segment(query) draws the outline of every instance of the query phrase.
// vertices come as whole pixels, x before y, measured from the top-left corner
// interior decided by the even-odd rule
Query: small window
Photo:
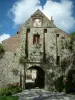
[[[30,33],[30,29],[28,27],[27,32],[28,33]]]
[[[56,37],[59,37],[59,34],[56,34]]]
[[[64,35],[63,37],[62,35],[61,39],[65,39]]]
[[[58,66],[60,63],[60,56],[57,56],[56,63]]]
[[[44,29],[44,33],[47,33],[47,29]]]
[[[34,21],[33,26],[36,27],[41,27],[41,19],[38,18],[34,19]]]
[[[37,33],[38,34],[34,34],[33,39],[33,44],[39,44],[40,39],[40,35]]]

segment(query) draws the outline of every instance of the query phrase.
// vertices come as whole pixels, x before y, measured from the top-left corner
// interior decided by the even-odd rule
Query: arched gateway
[[[40,67],[36,66],[33,66],[29,68],[26,70],[26,84],[25,82],[26,89],[35,88],[44,88],[45,84],[45,74],[44,70]]]
[[[70,37],[68,34],[55,26],[52,18],[52,16],[50,21],[39,9],[20,27],[20,28],[16,35],[2,42],[3,46],[4,44],[5,51],[4,56],[2,55],[0,62],[0,88],[8,86],[10,84],[15,84],[19,83],[22,88],[22,89],[31,88],[35,88],[37,87],[46,89],[44,90],[48,90],[52,91],[55,90],[55,82],[57,78],[59,78],[63,72],[64,73],[66,67],[67,69],[67,62],[65,66],[63,62],[64,58],[70,57],[71,50],[70,49],[70,45],[67,44],[71,44]],[[75,76],[74,74],[73,77]],[[10,60],[10,64],[9,62]],[[61,66],[63,67],[60,67]]]

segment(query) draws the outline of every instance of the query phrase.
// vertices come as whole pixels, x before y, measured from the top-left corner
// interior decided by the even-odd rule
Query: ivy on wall
[[[19,60],[19,63],[23,65],[25,64],[25,56],[21,56]]]
[[[19,71],[15,68],[13,68],[12,71],[15,76],[17,76]]]
[[[55,87],[57,91],[62,92],[64,88],[63,77],[62,75],[61,77],[57,78],[57,80],[55,82]]]

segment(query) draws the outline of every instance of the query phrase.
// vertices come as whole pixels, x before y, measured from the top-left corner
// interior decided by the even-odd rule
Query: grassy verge
[[[14,94],[18,93],[22,91],[22,89],[19,85],[9,84],[8,87],[2,88],[0,88],[0,96],[12,96]],[[10,98],[10,100],[11,100],[11,99]]]
[[[18,100],[18,97],[16,96],[0,96],[0,100]]]

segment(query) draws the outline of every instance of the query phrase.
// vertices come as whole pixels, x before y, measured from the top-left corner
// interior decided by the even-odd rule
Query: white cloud
[[[5,33],[1,35],[0,36],[0,43],[4,40],[9,38],[10,36],[10,35]]]
[[[35,12],[33,11],[35,11],[39,8],[37,7],[41,8],[40,3],[40,1],[38,0],[18,0],[13,6],[10,10],[9,13],[10,14],[14,17],[13,20],[15,23],[16,24],[22,24],[29,18],[27,17],[31,17],[29,16]]]
[[[64,30],[67,32],[68,32],[73,28],[75,24],[75,20],[73,16],[72,17],[73,6],[73,2],[70,0],[61,0],[61,2],[57,2],[52,0],[47,0],[44,6],[43,7],[42,9],[42,5],[41,5],[39,0],[20,0],[16,2],[13,6],[10,11],[13,16],[13,20],[15,24],[23,24],[30,16],[30,15],[34,13],[36,9],[39,9],[37,8],[41,9],[44,14],[46,14],[46,15],[50,20],[50,16],[53,16],[54,21],[55,25]]]
[[[61,2],[60,3],[56,2],[54,2],[50,0],[49,2],[48,0],[44,6],[44,9],[42,10],[48,17],[53,16],[54,21],[55,25],[56,25],[60,28],[66,31],[67,32],[68,32],[74,27],[75,21],[75,20],[72,15],[73,11],[72,13],[73,9],[73,5],[72,1],[68,0],[61,0]]]

